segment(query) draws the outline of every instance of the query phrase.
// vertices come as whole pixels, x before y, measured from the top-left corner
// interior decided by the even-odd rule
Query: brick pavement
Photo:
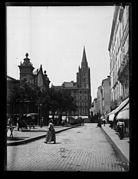
[[[57,134],[57,144],[45,144],[43,139],[38,140],[32,143],[28,143],[27,145],[13,146],[9,146],[7,149],[7,169],[10,170],[33,171],[125,171],[124,165],[118,156],[117,156],[112,147],[109,143],[101,128],[97,128],[95,124],[86,124],[82,126],[68,130],[64,132]]]

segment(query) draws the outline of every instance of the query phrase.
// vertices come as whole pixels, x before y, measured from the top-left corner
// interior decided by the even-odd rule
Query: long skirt
[[[56,142],[55,130],[50,131],[49,129],[46,136],[46,142],[51,142],[52,141]]]

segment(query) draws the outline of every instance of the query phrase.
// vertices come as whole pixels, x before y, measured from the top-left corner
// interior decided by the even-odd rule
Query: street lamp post
[[[41,110],[42,104],[40,104],[42,103],[38,104],[38,125],[40,125],[41,115]]]

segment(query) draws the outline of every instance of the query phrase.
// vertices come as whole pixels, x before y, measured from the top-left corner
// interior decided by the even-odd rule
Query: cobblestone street
[[[57,144],[50,143],[52,144],[44,144],[44,138],[24,145],[16,146],[7,146],[7,170],[35,171],[125,171],[123,164],[112,147],[107,140],[107,139],[101,129],[96,127],[97,124],[88,123],[82,126],[75,128],[56,134],[56,138]]]

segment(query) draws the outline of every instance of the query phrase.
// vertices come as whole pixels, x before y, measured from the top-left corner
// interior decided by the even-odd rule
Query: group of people
[[[97,127],[101,127],[102,123],[105,127],[106,121],[105,119],[100,120],[102,119],[99,119],[97,125]]]
[[[55,131],[52,119],[50,119],[49,122],[48,129],[45,140],[45,143],[51,143],[49,142],[53,141],[55,145],[56,141],[56,138]],[[9,128],[10,131],[10,137],[14,138],[13,137],[13,130],[15,126],[13,126],[13,121],[11,117],[9,117],[7,123],[7,127],[8,125],[7,130],[7,132]],[[19,118],[17,118],[17,128],[19,131],[19,120],[18,122]]]

